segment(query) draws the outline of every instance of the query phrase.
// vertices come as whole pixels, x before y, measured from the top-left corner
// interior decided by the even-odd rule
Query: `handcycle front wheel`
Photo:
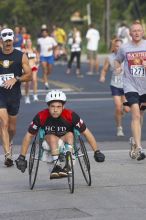
[[[38,170],[39,165],[40,157],[42,142],[43,140],[40,139],[36,136],[38,135],[36,135],[33,141],[30,153],[29,162],[29,186],[31,190],[33,189],[36,181]]]
[[[68,184],[70,192],[71,193],[75,192],[74,191],[74,169],[73,164],[72,155],[70,151],[67,151],[66,154],[66,165],[65,165],[67,170],[68,178]]]
[[[88,186],[91,186],[91,178],[90,167],[90,163],[87,151],[83,140],[81,136],[78,136],[78,140],[76,144],[77,146],[77,156],[79,163],[79,164],[81,168],[82,173],[86,182]]]

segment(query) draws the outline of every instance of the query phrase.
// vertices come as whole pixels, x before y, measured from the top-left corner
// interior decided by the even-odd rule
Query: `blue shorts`
[[[46,57],[44,56],[40,56],[40,60],[41,62],[45,62],[49,64],[54,64],[54,56],[53,55],[51,56]]]
[[[113,97],[114,96],[124,96],[124,90],[122,88],[118,88],[113,86],[110,86],[111,92]]]
[[[20,98],[17,98],[12,100],[11,97],[9,97],[5,96],[5,97],[1,95],[0,98],[0,108],[8,109],[7,110],[8,114],[12,116],[13,116],[17,115],[19,110],[20,104]]]

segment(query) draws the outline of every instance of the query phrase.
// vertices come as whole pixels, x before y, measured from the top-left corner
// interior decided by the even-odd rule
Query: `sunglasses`
[[[7,32],[9,33],[2,33],[1,36],[4,37],[8,36],[12,36],[14,34],[11,32]]]

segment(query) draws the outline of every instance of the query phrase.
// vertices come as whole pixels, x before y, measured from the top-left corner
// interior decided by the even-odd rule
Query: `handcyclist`
[[[31,69],[29,65],[27,56],[20,51],[17,51],[19,50],[13,48],[14,37],[14,33],[12,29],[6,28],[1,31],[1,36],[2,48],[0,51],[0,134],[5,154],[5,160],[4,164],[8,167],[12,166],[13,162],[11,153],[10,144],[16,132],[16,125],[17,115],[19,110],[21,95],[21,87],[20,89],[21,82],[30,81],[31,79]]]
[[[141,143],[141,136],[143,117],[143,111],[146,107],[146,40],[143,39],[144,33],[143,26],[139,23],[141,22],[136,21],[131,25],[130,30],[130,34],[132,38],[132,41],[122,45],[120,49],[118,51],[116,57],[115,66],[117,74],[121,71],[121,64],[124,60],[124,66],[123,85],[124,93],[130,107],[131,112],[132,116],[131,127],[132,133],[136,147],[136,156],[137,160],[142,160],[145,158],[145,154],[143,151]]]
[[[38,131],[41,126],[45,131],[45,139],[50,147],[51,148],[52,158],[55,162],[58,158],[59,153],[58,150],[58,143],[59,139],[60,139],[67,143],[71,146],[73,146],[74,137],[73,134],[73,128],[79,129],[80,133],[84,135],[94,152],[94,157],[97,162],[104,162],[105,158],[104,154],[100,151],[95,139],[91,132],[86,126],[84,122],[80,117],[80,116],[73,111],[65,108],[64,105],[66,102],[66,97],[65,93],[59,90],[50,90],[46,96],[46,102],[49,107],[45,109],[36,114],[31,123],[29,127],[27,132],[24,137],[20,154],[16,161],[17,168],[23,173],[27,167],[27,162],[25,158],[27,152],[31,141],[33,137]],[[50,177],[51,179],[56,178],[62,177],[67,175],[66,171],[58,165],[55,165],[51,173]]]

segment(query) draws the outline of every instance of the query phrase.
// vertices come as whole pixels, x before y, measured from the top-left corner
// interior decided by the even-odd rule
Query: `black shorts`
[[[140,110],[145,110],[146,108],[146,94],[140,95],[136,92],[127,92],[129,93],[125,93],[125,96],[127,100],[129,106],[133,105],[134,104],[139,104],[140,108]]]
[[[18,98],[18,97],[14,99],[13,97],[13,99],[10,97],[5,96],[5,97],[1,95],[0,98],[0,108],[3,108],[7,109],[8,114],[12,116],[18,115],[17,114],[19,110],[20,104],[20,98]]]

